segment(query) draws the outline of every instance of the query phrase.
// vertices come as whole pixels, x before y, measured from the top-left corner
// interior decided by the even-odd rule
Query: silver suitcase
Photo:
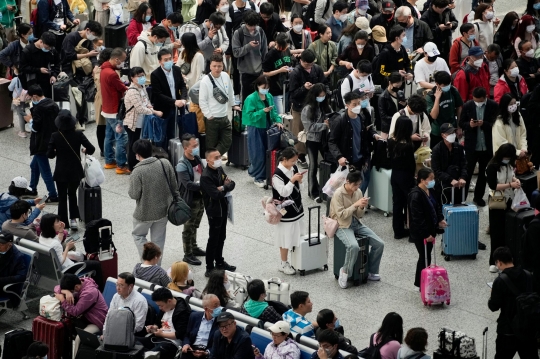
[[[378,171],[374,166],[371,171],[371,176],[368,188],[368,195],[370,198],[369,202],[370,206],[381,210],[386,217],[392,212],[393,204],[393,196],[392,187],[390,181],[392,170],[381,168]]]

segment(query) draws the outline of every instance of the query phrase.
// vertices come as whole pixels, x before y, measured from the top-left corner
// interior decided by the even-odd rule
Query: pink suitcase
[[[445,268],[436,265],[436,261],[435,248],[433,249],[434,255],[434,263],[423,269],[421,273],[421,283],[420,287],[421,293],[421,298],[424,305],[440,304],[450,304],[451,295],[449,279]],[[427,241],[424,240],[426,264],[427,262]]]

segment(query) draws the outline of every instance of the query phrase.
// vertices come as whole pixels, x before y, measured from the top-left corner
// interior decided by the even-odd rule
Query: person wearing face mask
[[[303,21],[301,16],[294,13],[291,16],[291,30],[286,33],[288,37],[287,42],[290,43],[290,51],[292,55],[299,59],[302,52],[309,47],[312,42],[312,39],[309,31],[303,29]]]
[[[151,237],[150,241],[158,245],[161,250],[165,251],[166,228],[168,220],[167,215],[168,209],[173,199],[172,190],[175,196],[179,196],[176,173],[169,161],[158,159],[152,156],[152,143],[148,140],[139,139],[133,144],[132,149],[139,163],[136,164],[131,174],[128,195],[137,202],[133,216],[133,229],[132,234],[134,242],[141,258],[143,253],[144,245],[147,241],[147,237],[149,230]],[[157,265],[161,265],[161,256]]]
[[[432,42],[428,42],[423,46],[424,58],[416,62],[414,69],[415,80],[420,91],[430,90],[437,87],[437,84],[435,83],[434,74],[441,72],[449,73],[450,71],[446,62],[442,57],[441,59],[437,46]]]
[[[522,40],[518,45],[519,55],[518,59],[515,61],[519,69],[519,73],[524,77],[530,92],[534,91],[540,81],[540,60],[534,57],[534,51],[532,48],[532,43],[526,40]]]
[[[308,49],[312,51],[316,56],[317,64],[320,66],[324,73],[324,75],[329,83],[334,82],[330,76],[334,71],[338,54],[337,51],[337,47],[334,42],[330,41],[332,36],[332,31],[330,27],[326,25],[321,25],[318,31],[320,37],[311,44]]]
[[[259,26],[261,30],[265,33],[268,44],[268,48],[271,49],[276,46],[276,42],[274,41],[279,33],[286,33],[289,29],[283,25],[285,24],[281,20],[279,14],[278,16],[279,11],[276,11],[273,4],[269,2],[263,2],[260,6],[260,17]]]
[[[351,11],[349,13],[347,19],[347,23],[348,25],[355,24],[357,19],[359,18],[363,18],[369,22],[372,18],[372,15],[367,13],[367,12],[370,8],[369,1],[367,0],[356,0],[355,8]]]
[[[504,94],[509,93],[515,98],[519,100],[529,91],[527,84],[524,77],[519,74],[519,67],[514,59],[505,59],[502,65],[503,73],[498,80],[494,88],[494,99],[498,104],[501,98]]]
[[[493,152],[496,152],[497,150],[502,144],[509,143],[516,147],[516,155],[521,158],[527,155],[527,131],[523,120],[517,108],[518,106],[514,97],[510,94],[506,94],[501,97],[499,105],[499,115],[493,126]]]
[[[4,287],[10,284],[19,283],[24,283],[26,277],[29,269],[24,258],[25,255],[12,243],[14,239],[13,235],[2,231],[0,234],[0,295],[8,297],[10,305],[17,307],[20,301],[18,297],[4,291]],[[19,291],[23,289],[20,287]]]
[[[485,53],[484,58],[484,62],[487,63],[489,71],[490,97],[494,97],[494,89],[503,71],[503,59],[499,45],[495,44],[489,44]],[[518,97],[521,98],[521,96]]]
[[[84,30],[71,32],[65,38],[62,44],[62,50],[61,54],[63,71],[70,75],[80,76],[84,78],[86,75],[81,67],[77,68],[77,72],[73,74],[72,62],[86,58],[90,60],[93,68],[97,66],[97,57],[99,53],[96,49],[94,49],[93,41],[102,35],[102,26],[98,22],[90,20],[85,26]],[[77,47],[81,47],[89,50],[85,53],[78,53]]]
[[[130,54],[130,67],[142,67],[146,73],[150,74],[161,66],[158,57],[158,53],[162,48],[167,38],[169,38],[169,33],[164,27],[158,26],[154,26],[151,31],[143,31],[139,37],[137,43],[134,45]],[[146,80],[146,85],[151,84],[151,75]],[[183,94],[187,97],[187,93]]]
[[[179,48],[180,49],[182,45],[180,40],[181,36],[178,31],[182,26],[183,22],[184,22],[182,14],[177,12],[173,12],[167,16],[167,18],[162,20],[158,26],[164,27],[167,31],[169,35],[164,44],[162,49],[167,49],[171,51],[173,55],[173,60],[175,63],[178,59]]]
[[[216,320],[222,310],[219,299],[215,294],[205,294],[202,298],[203,311],[191,311],[185,336],[182,342],[182,358],[192,359],[195,358],[205,358],[209,356],[208,349],[212,347],[215,334],[218,329],[218,324]]]
[[[360,62],[369,62],[370,71],[361,71],[367,75],[371,74],[371,61],[373,61],[375,54],[374,48],[368,43],[369,37],[367,31],[359,30],[355,34],[353,39],[337,58],[336,61],[340,66],[344,67],[345,73],[348,73],[355,70]],[[342,95],[345,95],[342,90]]]
[[[423,13],[420,19],[421,20],[428,24],[433,35],[433,41],[437,46],[442,58],[447,61],[449,58],[450,48],[452,44],[452,32],[458,27],[458,22],[449,6],[450,2],[449,0],[433,0],[430,4],[429,9]]]
[[[285,83],[289,78],[289,74],[293,71],[294,58],[291,56],[291,52],[288,41],[289,37],[286,33],[280,33],[275,38],[275,46],[271,48],[264,59],[262,65],[263,75],[268,78],[269,86],[269,93],[274,99],[276,114],[283,114],[289,111],[285,109],[285,100],[283,96]]]
[[[344,103],[344,96],[348,93],[357,89],[368,94],[368,97],[371,99],[375,90],[375,87],[373,83],[371,74],[372,72],[372,65],[370,61],[365,59],[359,61],[356,66],[355,70],[351,71],[341,83],[341,95]]]
[[[326,329],[321,331],[318,338],[319,346],[318,350],[312,354],[311,359],[344,359],[338,348],[339,342],[339,336],[337,332],[330,329]]]
[[[381,5],[381,13],[373,16],[370,22],[370,28],[374,28],[376,26],[381,26],[385,29],[386,33],[389,33],[392,27],[396,25],[396,20],[394,12],[395,12],[395,3],[391,0],[384,0]]]
[[[494,24],[494,13],[492,5],[484,3],[479,5],[475,10],[474,20],[471,22],[476,28],[477,36],[479,43],[479,45],[485,52],[490,44],[493,44],[493,40],[496,27]]]
[[[378,66],[374,66],[374,83],[380,85],[384,89],[388,84],[388,77],[392,72],[397,71],[401,74],[403,80],[412,81],[414,77],[412,71],[410,59],[403,44],[407,39],[405,34],[405,30],[403,27],[396,25],[390,31],[388,38],[389,43],[385,44],[379,55]]]
[[[126,30],[128,42],[128,46],[134,46],[138,41],[138,37],[145,31],[149,30],[156,25],[156,21],[154,18],[151,6],[148,2],[142,2],[138,7],[129,23],[127,30]]]
[[[282,319],[281,315],[265,300],[267,296],[265,286],[263,281],[259,279],[255,279],[247,284],[247,290],[249,298],[240,308],[240,312],[254,318],[261,320],[262,322],[275,323],[281,321]],[[284,322],[287,326],[288,323]]]
[[[24,200],[16,200],[9,208],[11,215],[11,219],[4,222],[1,227],[3,232],[12,234],[12,235],[37,242],[39,238],[36,231],[35,225],[34,223],[24,224],[32,214],[32,209],[31,204]],[[37,209],[41,211],[45,207],[45,203],[36,205]]]
[[[144,246],[142,258],[142,263],[137,263],[133,269],[133,275],[137,278],[163,287],[167,287],[171,281],[171,279],[165,270],[156,264],[160,259],[162,255],[162,251],[155,243],[147,242]]]
[[[430,145],[431,124],[425,113],[427,109],[427,102],[425,98],[417,94],[413,94],[406,100],[407,106],[393,115],[389,131],[389,137],[392,137],[395,130],[395,123],[400,116],[405,116],[409,117],[413,124],[413,131],[411,134],[411,138],[416,151],[421,145],[428,146]]]
[[[332,32],[331,41],[337,42],[343,30],[347,26],[348,16],[347,12],[348,6],[346,2],[338,0],[334,3],[332,7],[332,11],[333,13],[331,17],[325,22],[330,28]]]
[[[441,233],[440,228],[446,228],[446,222],[442,213],[442,206],[438,200],[434,190],[435,184],[435,174],[431,168],[424,167],[419,170],[417,174],[417,186],[410,191],[408,198],[409,225],[410,237],[409,241],[414,243],[418,252],[418,258],[415,275],[414,285],[420,288],[420,279],[422,270],[431,264],[431,253],[434,247],[435,238],[437,234]],[[427,264],[425,261],[424,239],[427,241]]]
[[[464,102],[471,100],[473,90],[477,87],[481,87],[485,88],[487,93],[490,93],[489,76],[490,78],[489,68],[488,64],[484,61],[484,53],[481,47],[477,46],[474,46],[470,48],[469,47],[468,56],[463,62],[460,69],[455,76],[453,80],[453,86],[455,86],[459,92],[461,97]]]
[[[0,63],[7,67],[11,68],[12,74],[14,75],[18,75],[20,67],[20,59],[22,50],[29,44],[37,40],[34,35],[33,29],[31,25],[26,23],[22,23],[17,26],[17,30],[18,41],[11,41],[0,53]]]
[[[402,44],[410,54],[415,51],[418,53],[422,53],[422,47],[427,43],[433,40],[433,36],[429,27],[423,20],[420,20],[414,16],[410,7],[406,6],[401,6],[396,11],[395,15],[397,20],[397,24],[404,28],[407,39],[408,40]]]
[[[519,55],[520,53],[519,44],[525,40],[530,41],[532,50],[536,51],[540,43],[540,38],[535,24],[537,20],[529,15],[524,15],[517,24],[517,28],[514,36],[512,40],[513,42],[515,52]]]
[[[315,330],[315,336],[317,340],[318,340],[322,332],[326,330],[331,330],[338,334],[339,337],[338,342],[338,350],[342,350],[350,353],[354,355],[358,355],[358,351],[356,347],[352,345],[350,339],[344,337],[344,329],[341,325],[339,319],[335,315],[333,311],[329,309],[323,309],[318,312],[316,319],[318,326]]]
[[[54,0],[54,1],[37,4],[38,18],[37,24],[34,24],[34,29],[39,36],[45,32],[50,32],[56,36],[56,49],[59,54],[61,51],[61,45],[67,33],[63,32],[67,29],[69,20],[75,27],[80,24],[80,20],[75,18],[70,8],[70,6],[67,0]]]
[[[408,106],[402,90],[399,89],[403,87],[403,78],[399,72],[396,71],[391,73],[388,79],[388,86],[379,97],[378,102],[378,106],[380,122],[381,134],[384,139],[388,138],[388,135],[394,114]]]
[[[501,209],[489,208],[489,225],[491,245],[491,252],[489,260],[489,271],[493,273],[497,273],[499,269],[495,266],[494,251],[499,247],[505,246],[506,241],[505,237],[506,223],[506,212],[511,210],[511,204],[514,197],[514,190],[522,187],[520,180],[516,178],[514,170],[515,160],[517,159],[516,148],[513,144],[505,143],[498,148],[493,157],[488,164],[486,170],[486,177],[489,188],[489,202],[494,195],[503,195],[506,205],[506,209]]]
[[[460,69],[463,62],[468,56],[468,52],[471,47],[475,46],[479,46],[476,33],[476,27],[470,23],[466,23],[461,25],[459,30],[461,35],[454,40],[450,49],[449,62],[451,75]]]
[[[515,54],[515,50],[513,40],[517,32],[518,28],[518,23],[521,17],[514,11],[509,11],[504,17],[498,29],[495,33],[493,42],[500,46],[501,50],[502,58],[507,59],[511,57]]]

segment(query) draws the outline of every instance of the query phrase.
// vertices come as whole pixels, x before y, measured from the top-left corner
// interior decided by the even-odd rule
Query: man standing
[[[347,15],[348,5],[343,1],[336,1],[333,5],[332,9],[333,15],[326,21],[326,25],[330,27],[332,31],[332,35],[331,40],[335,42],[338,42],[340,36],[342,31],[349,24],[347,23],[348,13]]]
[[[410,7],[405,5],[398,8],[395,13],[397,24],[405,28],[405,31],[407,39],[402,45],[410,52],[418,51],[416,52],[421,53],[424,46],[427,42],[433,41],[433,35],[428,25],[423,21],[418,19],[416,12],[413,13]]]
[[[209,277],[211,272],[215,269],[221,269],[234,272],[237,268],[228,264],[223,257],[223,248],[226,237],[226,228],[228,217],[228,201],[226,196],[230,196],[230,192],[235,189],[235,182],[227,177],[222,167],[221,153],[216,148],[208,148],[205,155],[208,165],[203,171],[201,178],[201,188],[203,191],[203,196],[204,204],[208,219],[209,227],[209,237],[206,249],[206,269],[205,276]]]
[[[183,21],[182,15],[178,12],[173,12],[168,15],[166,19],[163,19],[159,25],[165,28],[169,34],[169,38],[164,42],[163,48],[171,51],[173,55],[173,61],[176,62],[178,58],[178,49],[182,46],[180,41],[181,37],[178,30],[182,27]]]
[[[434,37],[433,41],[437,46],[443,59],[447,61],[449,60],[449,55],[452,42],[452,32],[458,27],[458,22],[452,11],[448,6],[450,4],[450,0],[433,0],[430,5],[429,9],[423,13],[420,19],[421,20],[428,24]]]
[[[215,332],[213,340],[213,345],[210,351],[210,359],[230,359],[235,358],[250,359],[254,359],[254,353],[250,336],[245,330],[237,326],[234,316],[228,312],[223,312],[216,318],[219,328],[219,332]]]
[[[157,56],[160,66],[151,73],[152,93],[152,100],[155,110],[163,112],[163,130],[162,147],[167,149],[169,140],[175,138],[175,126],[179,125],[175,123],[177,108],[185,108],[188,92],[179,66],[173,66],[173,59],[171,51],[167,49],[163,49],[158,52]]]
[[[122,123],[123,119],[117,119],[117,115],[120,101],[127,89],[120,79],[117,70],[121,69],[127,57],[125,50],[121,48],[115,48],[111,53],[111,57],[109,61],[104,62],[101,66],[100,80],[102,96],[102,110],[101,115],[105,118],[107,122],[105,138],[105,169],[116,169],[116,174],[126,174],[130,172],[127,166],[127,156],[126,152],[127,134]],[[113,148],[116,144],[115,154]]]
[[[488,94],[490,90],[489,79],[489,69],[487,64],[484,60],[484,52],[480,46],[472,46],[468,52],[469,56],[463,62],[462,67],[455,76],[453,84],[458,90],[464,102],[471,100],[473,96],[472,95],[473,89],[480,87],[484,87]]]
[[[523,40],[518,44],[518,48],[519,52],[518,54],[519,58],[515,61],[519,68],[520,75],[524,77],[526,81],[529,91],[532,92],[537,86],[540,81],[540,60],[534,57],[534,50],[531,41],[527,40]]]
[[[142,32],[137,39],[137,43],[133,47],[130,56],[130,68],[138,67],[142,67],[145,73],[146,74],[150,74],[159,67],[158,57],[157,55],[167,39],[171,39],[168,32],[163,26],[155,26],[152,30],[142,31]],[[149,78],[147,78],[146,85],[150,84]]]
[[[200,181],[204,168],[200,156],[200,147],[197,138],[192,134],[184,134],[182,137],[182,144],[184,151],[184,155],[180,160],[176,167],[178,175],[180,194],[184,200],[191,208],[191,217],[184,225],[182,234],[184,254],[183,261],[189,264],[196,265],[202,265],[201,261],[195,256],[205,256],[206,252],[197,246],[197,233],[204,211],[203,194],[202,196]]]
[[[395,3],[391,0],[386,0],[382,2],[381,9],[382,12],[380,14],[374,15],[370,21],[370,28],[372,29],[376,26],[382,26],[386,30],[386,34],[389,34],[391,28],[396,24],[395,11]]]
[[[33,106],[30,115],[25,116],[26,121],[31,123],[32,131],[30,141],[30,154],[33,158],[30,164],[31,172],[30,186],[34,192],[37,192],[37,187],[40,175],[43,179],[49,193],[49,198],[46,202],[58,202],[58,195],[55,186],[50,166],[49,160],[46,154],[52,133],[58,131],[54,122],[59,112],[59,109],[55,102],[50,99],[45,97],[42,88],[38,85],[31,85],[28,90],[28,95],[32,97]]]

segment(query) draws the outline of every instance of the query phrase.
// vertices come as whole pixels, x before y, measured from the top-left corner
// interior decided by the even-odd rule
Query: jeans
[[[292,118],[290,131],[297,137],[299,132],[304,130],[304,127],[301,121],[301,112],[296,112],[298,111],[291,110]],[[305,157],[306,151],[306,145],[300,141],[295,145],[295,149],[299,152],[299,157]]]
[[[117,133],[116,128],[117,124],[123,125],[121,124],[123,123],[115,118],[106,118],[107,124],[106,128],[105,141],[105,159],[107,164],[111,164],[116,161],[117,166],[122,167],[126,165],[127,161],[126,147],[128,138],[125,130],[123,129],[122,133]],[[116,153],[114,153],[113,147],[116,143]]]
[[[215,148],[219,151],[221,155],[227,153],[230,148],[232,141],[232,128],[230,120],[226,117],[222,117],[210,119],[205,118],[206,136],[206,148]]]
[[[137,161],[135,153],[132,148],[135,141],[136,142],[141,136],[141,128],[136,128],[134,132],[126,126],[124,126],[128,139],[128,153],[127,157],[128,167],[130,171],[133,171],[134,166],[140,161]]]
[[[197,198],[193,198],[191,205],[191,217],[184,225],[182,234],[184,254],[186,256],[192,255],[193,251],[197,246],[197,230],[199,227],[204,211],[204,205],[202,195]]]
[[[346,254],[344,266],[348,273],[352,273],[354,265],[357,259],[359,248],[358,243],[356,239],[356,235],[363,237],[368,237],[369,244],[371,248],[369,252],[369,257],[368,262],[370,274],[378,274],[384,248],[384,243],[371,229],[364,225],[355,217],[353,217],[349,228],[340,228],[337,232],[338,238],[342,241],[346,248]]]
[[[535,340],[523,340],[519,338],[514,335],[510,335],[498,334],[496,340],[496,348],[495,359],[513,359],[517,351],[520,358],[535,359],[539,358]]]
[[[30,165],[31,172],[30,187],[36,191],[39,180],[40,174],[45,184],[47,189],[50,197],[56,198],[58,195],[55,186],[48,157],[44,154],[35,154],[32,159]]]
[[[393,210],[392,225],[395,236],[401,236],[405,231],[404,223],[406,222],[407,216],[407,209],[408,193],[414,186],[414,173],[409,173],[406,171],[394,169],[391,175],[391,182],[393,198]]]
[[[248,138],[248,153],[250,162],[250,166],[247,173],[257,181],[264,181],[266,178],[266,162],[267,138],[266,129],[251,126],[247,126]]]
[[[65,224],[65,228],[68,229],[70,228],[70,224],[68,218],[68,202],[69,204],[69,219],[76,219],[80,217],[77,199],[77,191],[79,184],[78,182],[65,182],[57,181],[56,183],[58,190],[59,203],[58,204],[58,214],[60,218]]]
[[[434,242],[427,242],[427,264],[425,258],[425,252],[423,239],[415,239],[414,242],[419,255],[416,268],[414,285],[420,288],[421,280],[421,271],[429,265],[431,264],[431,258],[432,258],[431,254],[434,246]]]
[[[323,146],[321,142],[306,141],[306,148],[309,161],[308,174],[308,195],[314,199],[320,196],[320,190],[317,176],[318,168],[318,158],[319,152],[324,158],[324,151]]]
[[[473,198],[474,200],[483,198],[485,192],[486,182],[486,178],[485,171],[488,163],[492,157],[491,151],[466,151],[467,169],[467,178],[466,190],[468,194],[468,192],[471,180],[477,162],[479,166],[479,170]]]
[[[208,217],[209,229],[209,237],[206,249],[206,268],[208,272],[214,269],[214,260],[216,265],[222,264],[224,262],[223,253],[224,242],[226,238],[227,212],[227,205],[222,203],[222,217]]]
[[[150,241],[159,246],[159,248],[164,252],[164,248],[166,236],[166,227],[169,219],[165,217],[161,219],[156,221],[144,222],[139,221],[133,217],[133,229],[132,234],[134,241],[139,253],[139,257],[142,258],[143,248],[144,250],[144,245],[147,241],[146,237],[149,231],[150,231],[151,240]],[[158,265],[161,265],[161,256]]]

